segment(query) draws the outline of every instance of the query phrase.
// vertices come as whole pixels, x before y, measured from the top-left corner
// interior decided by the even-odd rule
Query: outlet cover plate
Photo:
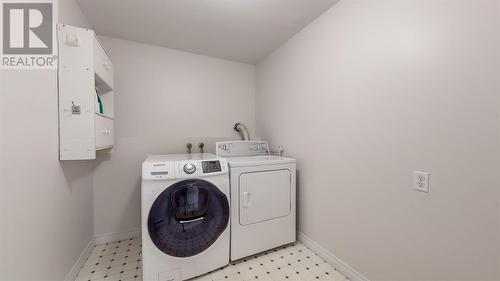
[[[429,193],[429,179],[430,175],[429,172],[417,171],[415,171],[414,174],[414,190],[422,192]]]

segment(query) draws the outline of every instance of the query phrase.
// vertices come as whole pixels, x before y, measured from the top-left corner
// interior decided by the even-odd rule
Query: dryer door
[[[218,238],[227,227],[229,222],[229,204],[227,196],[215,186],[208,181],[197,179],[190,179],[181,181],[171,186],[165,190],[157,197],[150,210],[148,220],[148,226],[149,234],[153,242],[159,250],[171,256],[180,257],[189,257],[200,253],[209,248]]]
[[[246,173],[241,174],[239,180],[239,219],[241,225],[248,225],[274,219],[281,217],[288,216],[291,211],[291,174],[287,168],[282,170],[263,171]]]

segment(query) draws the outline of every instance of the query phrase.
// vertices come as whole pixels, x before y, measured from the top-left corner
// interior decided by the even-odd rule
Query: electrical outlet
[[[430,174],[428,172],[416,171],[414,173],[414,189],[417,191],[425,192],[428,193],[429,191],[429,178]]]

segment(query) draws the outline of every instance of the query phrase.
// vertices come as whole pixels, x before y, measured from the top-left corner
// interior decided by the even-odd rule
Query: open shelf
[[[96,114],[113,119],[114,117],[114,91],[110,91],[105,93],[99,92],[99,94],[102,104],[103,109],[103,113],[100,113],[100,108],[98,100],[97,93],[93,94],[95,95],[95,101],[94,99],[95,105],[95,110]]]

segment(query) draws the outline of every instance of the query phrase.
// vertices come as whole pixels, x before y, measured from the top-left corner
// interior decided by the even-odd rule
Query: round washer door
[[[206,250],[214,243],[227,227],[229,222],[229,204],[227,196],[210,182],[199,179],[190,179],[178,182],[169,187],[165,190],[157,197],[150,210],[148,218],[148,226],[149,234],[156,247],[166,254],[175,257],[188,257],[196,255]]]

